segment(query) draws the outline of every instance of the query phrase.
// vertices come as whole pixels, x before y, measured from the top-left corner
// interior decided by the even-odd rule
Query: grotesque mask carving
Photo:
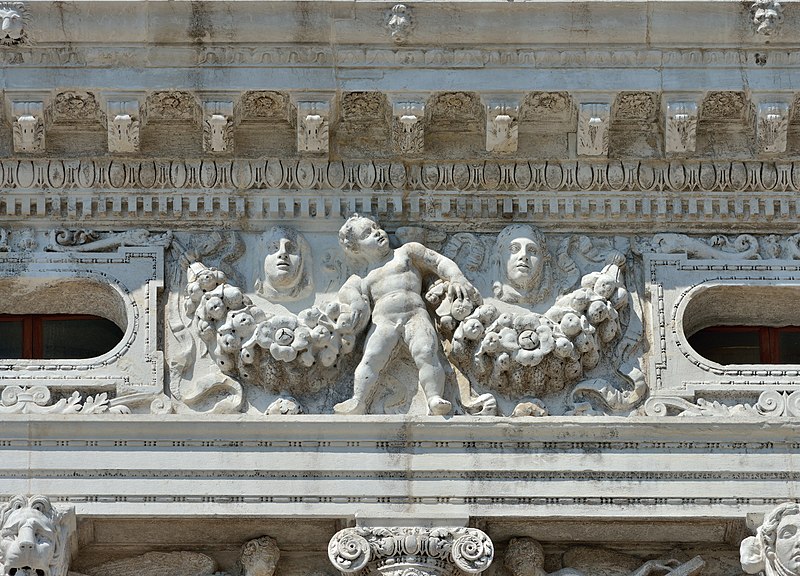
[[[27,497],[19,495],[13,498],[0,510],[2,525],[0,529],[0,561],[3,567],[3,574],[7,576],[65,576],[67,572],[68,562],[66,514],[54,508],[46,497],[40,496]]]
[[[22,2],[0,2],[0,19],[2,23],[0,31],[0,45],[8,46],[22,44],[25,40],[25,26],[27,19],[27,12]]]

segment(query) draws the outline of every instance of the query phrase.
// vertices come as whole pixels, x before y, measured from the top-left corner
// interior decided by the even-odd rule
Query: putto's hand
[[[449,282],[448,293],[451,300],[455,300],[459,299],[464,300],[468,300],[477,305],[482,304],[482,299],[479,293],[471,283],[464,278],[460,279]]]

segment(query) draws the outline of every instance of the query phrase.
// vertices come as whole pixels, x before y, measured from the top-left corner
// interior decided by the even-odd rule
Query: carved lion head
[[[21,2],[0,2],[0,20],[1,24],[0,33],[0,45],[8,46],[22,44],[26,38],[25,30],[28,19],[28,14],[25,5]]]
[[[63,576],[67,573],[68,559],[67,530],[64,513],[54,508],[45,496],[28,497],[19,495],[14,497],[0,509],[0,562],[3,576]]]

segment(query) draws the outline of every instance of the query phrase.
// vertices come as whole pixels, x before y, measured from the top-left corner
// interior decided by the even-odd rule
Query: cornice
[[[603,227],[613,222],[617,231],[653,230],[653,224],[667,226],[672,231],[695,230],[697,225],[724,227],[736,222],[738,231],[794,231],[800,209],[800,162],[792,158],[778,161],[626,160],[488,160],[414,163],[367,161],[332,161],[300,158],[224,159],[200,158],[181,160],[98,157],[93,159],[41,158],[3,160],[0,164],[0,222],[31,225],[78,219],[110,225],[145,221],[150,227],[195,227],[227,220],[246,221],[256,228],[262,223],[287,218],[337,227],[342,217],[356,211],[377,214],[385,223],[425,220],[444,223],[475,222],[490,228],[505,219],[532,221],[550,230]]]

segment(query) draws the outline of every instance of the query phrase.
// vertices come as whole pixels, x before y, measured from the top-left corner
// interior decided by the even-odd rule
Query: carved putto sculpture
[[[390,247],[388,235],[373,220],[356,214],[350,217],[339,231],[339,242],[348,255],[367,264],[369,271],[362,277],[353,275],[339,291],[339,299],[348,305],[352,311],[348,323],[357,328],[369,320],[370,324],[362,358],[355,371],[353,398],[334,406],[335,412],[343,414],[365,413],[379,375],[401,339],[407,346],[419,372],[419,382],[425,392],[430,413],[437,415],[448,414],[452,404],[444,398],[445,373],[439,356],[439,338],[421,294],[423,286],[423,274],[432,274],[447,282],[446,293],[453,300],[470,310],[481,303],[481,297],[453,261],[415,242],[408,243],[395,250]]]
[[[766,515],[762,524],[758,528],[756,534],[743,540],[740,547],[740,557],[742,568],[747,574],[756,574],[763,571],[766,576],[800,576],[800,504],[794,503],[784,503],[775,508]]]
[[[302,310],[284,308],[281,302],[311,300],[312,250],[299,232],[280,226],[273,227],[256,244],[266,248],[254,291],[270,303],[251,297],[230,281],[231,275],[190,258],[180,320],[172,323],[192,336],[186,355],[195,354],[194,367],[177,358],[177,400],[191,409],[202,403],[210,411],[257,411],[267,414],[290,414],[302,411],[358,414],[418,409],[421,397],[427,414],[444,415],[454,410],[471,414],[546,415],[567,405],[575,414],[595,410],[588,402],[593,397],[617,414],[632,411],[647,391],[643,374],[616,357],[616,343],[639,339],[641,331],[622,338],[633,322],[624,275],[626,242],[573,236],[562,239],[553,257],[543,234],[530,225],[517,224],[506,227],[497,238],[465,232],[450,235],[406,227],[396,230],[397,249],[390,245],[390,235],[369,218],[353,214],[338,231],[339,250],[329,250],[319,269],[330,291]],[[442,247],[442,254],[413,240],[417,239]],[[484,302],[478,287],[496,295]],[[490,263],[483,257],[495,245]],[[614,383],[619,376],[630,385]]]
[[[273,302],[298,300],[309,295],[313,288],[311,262],[311,250],[309,245],[302,234],[291,228],[276,226],[264,235],[263,241],[267,252],[263,262],[263,279],[259,278],[255,284],[256,293]]]
[[[3,574],[14,574],[18,576],[66,576],[68,571],[69,555],[68,541],[70,530],[67,520],[67,513],[56,509],[46,497],[18,495],[10,499],[0,510],[0,515],[2,539],[0,539],[0,562]]]

